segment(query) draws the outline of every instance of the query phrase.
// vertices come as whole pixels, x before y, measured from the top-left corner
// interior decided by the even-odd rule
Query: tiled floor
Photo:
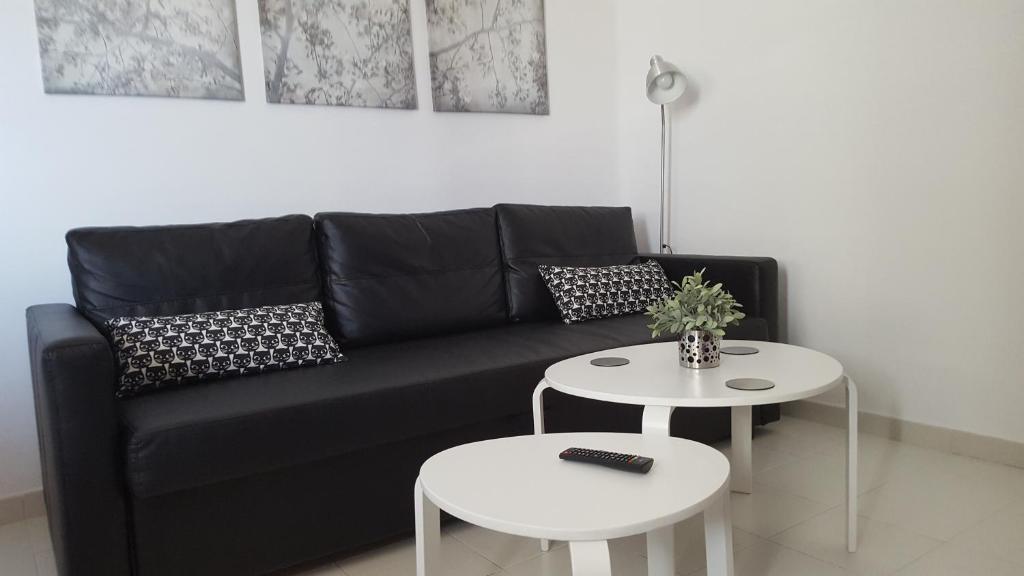
[[[877,576],[1024,576],[1024,471],[866,436],[861,437],[860,551],[852,555],[845,551],[845,513],[842,506],[844,431],[791,417],[758,430],[754,443],[755,494],[732,495],[736,576]],[[536,541],[502,535],[464,524],[447,526],[442,542],[447,576],[550,576],[571,574],[567,547],[557,544],[549,553],[541,553]],[[4,576],[47,576],[55,573],[45,520],[39,518],[0,527],[0,573]],[[414,546],[410,539],[313,569],[295,572],[288,576],[410,576],[414,574]],[[698,516],[676,527],[678,575],[704,575],[703,528]],[[645,540],[635,537],[612,543],[613,569],[617,576],[646,575]]]

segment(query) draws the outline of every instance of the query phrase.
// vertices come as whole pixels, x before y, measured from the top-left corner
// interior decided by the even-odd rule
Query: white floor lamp
[[[687,79],[676,66],[666,61],[658,54],[651,59],[646,81],[646,92],[649,100],[660,106],[662,125],[661,152],[661,197],[659,231],[659,253],[673,253],[669,243],[670,223],[669,197],[671,192],[671,129],[670,112],[667,106],[681,97],[687,88]]]

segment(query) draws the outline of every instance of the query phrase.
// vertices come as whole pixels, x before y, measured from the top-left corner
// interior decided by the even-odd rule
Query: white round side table
[[[688,440],[654,435],[604,433],[572,433],[510,437],[458,446],[435,455],[423,464],[415,487],[417,576],[440,576],[440,510],[484,528],[530,538],[563,540],[569,543],[574,576],[611,576],[607,539],[647,533],[650,576],[674,575],[673,525],[700,512],[704,512],[709,576],[733,576],[732,533],[729,500],[729,464],[725,457],[713,448]],[[654,466],[645,475],[559,459],[559,453],[570,446],[654,457]]]
[[[722,346],[748,346],[758,349],[758,353],[749,355],[722,355],[720,368],[690,369],[679,365],[677,342],[655,343],[611,349],[567,359],[550,366],[534,392],[533,411],[535,434],[544,434],[543,393],[548,387],[570,395],[603,401],[644,406],[642,429],[644,434],[669,435],[671,415],[676,407],[732,407],[731,487],[733,491],[748,493],[752,492],[752,406],[794,401],[819,395],[845,385],[848,414],[847,465],[847,547],[851,553],[857,549],[857,389],[852,379],[845,375],[842,365],[830,356],[807,348],[771,342],[726,340]],[[726,387],[727,380],[753,378],[773,381],[774,388],[752,392]],[[590,361],[602,357],[619,357],[629,359],[629,364],[615,367],[593,366]]]

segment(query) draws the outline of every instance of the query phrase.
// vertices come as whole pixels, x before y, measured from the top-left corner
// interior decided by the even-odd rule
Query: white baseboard
[[[913,422],[862,411],[859,415],[859,429],[861,433],[869,434],[918,446],[1017,467],[1024,468],[1024,443],[1018,442],[941,427]],[[845,407],[831,405],[808,401],[799,401],[782,404],[782,414],[805,419],[833,426],[845,428],[847,415]]]
[[[42,489],[0,498],[0,525],[13,523],[39,516],[44,516],[46,513]]]

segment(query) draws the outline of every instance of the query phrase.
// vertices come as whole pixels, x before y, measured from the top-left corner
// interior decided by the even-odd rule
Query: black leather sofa
[[[605,266],[638,260],[630,209],[501,205],[491,208],[416,215],[321,214],[205,225],[73,230],[66,235],[76,306],[52,304],[29,307],[27,324],[47,509],[58,567],[63,576],[263,574],[378,543],[412,531],[412,486],[420,464],[430,455],[457,444],[531,432],[530,394],[548,365],[573,355],[651,340],[642,315],[564,326],[535,270],[538,263]],[[123,401],[114,398],[116,366],[101,322],[118,315],[165,314],[312,301],[323,301],[330,328],[350,360],[343,364],[278,372],[164,391]],[[773,340],[777,337],[777,266],[771,258],[655,256],[674,280],[706,266],[708,279],[723,282],[745,306],[749,319],[730,332],[733,337]],[[566,397],[552,391],[547,398],[547,429],[640,431],[640,409]],[[709,442],[729,436],[728,411],[676,410],[672,433]],[[755,423],[778,419],[778,406],[755,408]]]

